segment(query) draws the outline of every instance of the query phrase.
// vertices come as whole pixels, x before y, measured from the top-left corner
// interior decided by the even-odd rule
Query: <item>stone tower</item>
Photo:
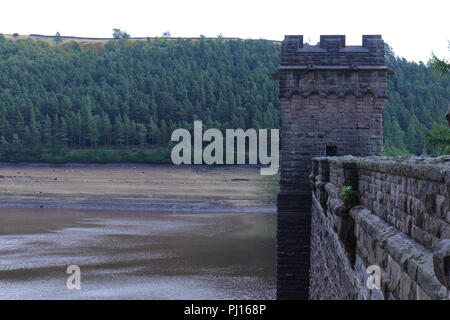
[[[280,192],[278,197],[277,268],[277,291],[278,299],[307,299],[309,290],[311,214],[311,195],[308,178],[310,171],[311,158],[318,156],[333,156],[352,155],[359,156],[380,155],[383,150],[382,117],[384,103],[387,96],[387,77],[390,71],[385,65],[385,51],[384,42],[380,35],[363,35],[362,46],[346,46],[344,35],[333,35],[321,36],[319,45],[313,46],[303,43],[303,35],[288,35],[283,41],[281,51],[281,64],[277,72],[279,83],[279,99],[282,115],[281,138],[281,169]]]

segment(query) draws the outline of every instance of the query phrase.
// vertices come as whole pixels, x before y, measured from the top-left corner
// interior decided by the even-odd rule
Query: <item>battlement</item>
[[[277,234],[278,240],[277,275],[278,299],[308,299],[310,280],[310,270],[311,212],[312,200],[308,176],[310,171],[311,159],[318,156],[342,156],[346,155],[363,156],[381,155],[383,150],[383,133],[382,122],[384,102],[387,97],[387,78],[391,71],[385,64],[385,45],[380,35],[363,35],[361,46],[348,46],[344,35],[322,35],[316,47],[303,42],[303,35],[288,35],[282,43],[281,63],[274,76],[279,82],[279,101],[281,113],[280,188],[278,199]]]
[[[281,58],[281,65],[280,70],[287,66],[301,68],[306,68],[310,69],[327,67],[332,69],[335,66],[351,68],[367,68],[373,66],[384,66],[385,58],[384,42],[381,35],[362,35],[362,46],[346,46],[346,35],[321,35],[319,44],[316,46],[312,46],[303,42],[303,35],[287,35],[282,43]]]

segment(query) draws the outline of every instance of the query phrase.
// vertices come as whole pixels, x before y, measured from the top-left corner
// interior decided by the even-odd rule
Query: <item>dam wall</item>
[[[312,159],[312,171],[309,177],[312,190],[310,278],[309,299],[426,300],[449,300],[450,273],[450,156],[434,158],[412,157],[345,157],[320,157]]]

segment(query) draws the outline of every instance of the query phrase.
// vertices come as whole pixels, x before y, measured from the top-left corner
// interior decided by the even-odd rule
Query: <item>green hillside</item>
[[[446,76],[442,77],[437,75],[426,65],[409,62],[404,59],[394,57],[391,55],[388,56],[388,64],[396,74],[389,79],[388,89],[389,98],[385,105],[384,114],[384,129],[385,151],[388,155],[403,154],[428,154],[432,155],[435,150],[426,144],[424,133],[431,129],[434,122],[440,124],[446,124],[445,120],[445,114],[450,103],[450,77]]]
[[[122,161],[166,162],[168,158],[170,133],[177,127],[191,128],[193,120],[202,120],[207,127],[228,128],[278,128],[279,114],[277,106],[277,82],[270,79],[270,74],[278,65],[279,44],[264,40],[229,40],[223,39],[175,40],[154,39],[147,41],[114,40],[100,46],[84,46],[72,41],[58,45],[32,40],[10,40],[0,37],[0,161],[93,162],[117,162]],[[425,66],[390,57],[389,64],[396,71],[389,84],[390,97],[385,110],[385,143],[387,153],[433,153],[425,144],[423,134],[436,121],[441,123],[450,98],[450,79],[437,77]]]

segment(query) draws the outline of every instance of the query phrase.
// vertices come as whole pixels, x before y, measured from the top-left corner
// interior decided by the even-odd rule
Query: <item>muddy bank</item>
[[[95,164],[91,165],[79,164],[58,165],[38,164],[10,164],[0,163],[0,207],[23,207],[116,210],[152,210],[177,211],[254,212],[274,212],[276,185],[273,177],[261,176],[258,168],[233,166],[216,167],[204,166],[189,166],[118,164]]]
[[[274,178],[260,176],[258,168],[240,167],[190,167],[155,165],[82,165],[0,164],[0,299],[275,299],[276,219],[274,202],[275,188]],[[81,268],[81,290],[70,290],[66,288],[67,268],[72,264]]]
[[[209,213],[187,212],[178,214],[166,212],[113,211],[70,210],[66,209],[4,208],[0,211],[0,299],[271,299],[275,298],[275,237],[276,223],[274,214],[223,213],[213,212]],[[81,268],[81,290],[70,290],[66,287],[67,269],[72,264]]]

